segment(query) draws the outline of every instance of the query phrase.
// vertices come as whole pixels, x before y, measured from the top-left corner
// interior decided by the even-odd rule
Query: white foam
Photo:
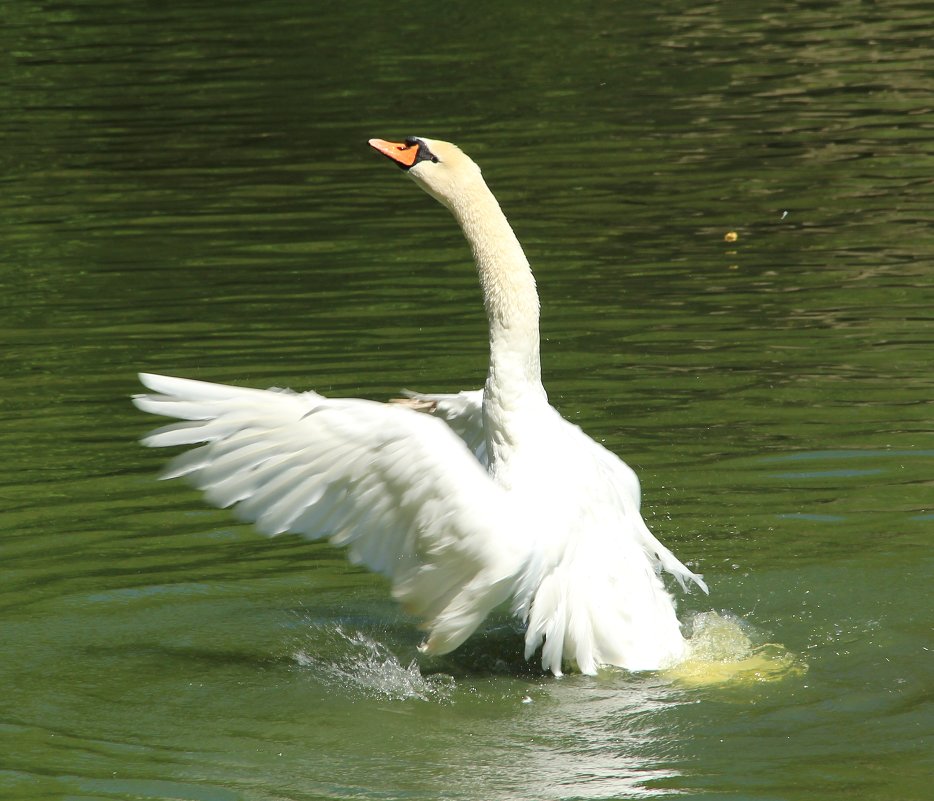
[[[333,636],[328,638],[327,656],[321,657],[302,648],[292,656],[299,666],[312,669],[325,682],[352,691],[361,691],[368,696],[391,700],[416,700],[442,702],[449,699],[455,688],[454,678],[444,674],[422,675],[415,659],[404,665],[388,647],[361,631],[346,631],[338,625],[329,630]]]

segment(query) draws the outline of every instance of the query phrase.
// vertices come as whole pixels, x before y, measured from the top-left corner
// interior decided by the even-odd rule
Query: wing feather
[[[494,607],[508,598],[524,559],[505,492],[490,479],[477,459],[444,421],[402,407],[355,399],[328,399],[315,393],[248,389],[143,373],[141,382],[156,393],[133,398],[139,409],[181,420],[152,432],[142,441],[151,446],[199,445],[171,460],[163,478],[186,477],[219,507],[234,506],[237,515],[270,536],[291,531],[313,540],[328,536],[332,544],[348,546],[349,558],[391,578],[395,597],[428,622],[428,650],[441,654],[458,646]]]
[[[420,393],[409,390],[402,391],[406,398],[393,400],[394,402],[429,414],[445,421],[450,427],[465,443],[482,465],[488,466],[486,438],[482,414],[483,389],[447,394]]]

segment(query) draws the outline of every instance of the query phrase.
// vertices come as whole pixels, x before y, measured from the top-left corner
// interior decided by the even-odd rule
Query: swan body
[[[603,664],[641,671],[669,666],[684,656],[685,647],[672,598],[658,574],[667,570],[686,589],[690,580],[707,592],[706,585],[653,536],[641,517],[639,480],[625,463],[561,417],[549,403],[541,381],[538,296],[528,260],[476,164],[451,143],[413,137],[400,144],[371,139],[370,145],[404,169],[423,189],[453,213],[473,251],[489,323],[490,364],[484,389],[444,395],[412,393],[390,405],[359,399],[329,399],[316,393],[249,389],[149,374],[139,376],[151,393],[133,397],[140,409],[181,420],[151,433],[143,442],[151,446],[201,445],[174,458],[163,477],[187,476],[214,505],[231,507],[267,535],[291,532],[348,546],[350,559],[389,577],[394,597],[423,621],[428,636],[421,650],[440,655],[458,647],[494,608],[506,602],[525,624],[525,658],[541,649],[542,667],[559,676],[568,665],[591,675]]]

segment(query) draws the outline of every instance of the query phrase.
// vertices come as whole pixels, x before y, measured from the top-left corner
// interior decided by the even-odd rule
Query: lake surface
[[[931,5],[925,2],[575,4],[408,4],[22,2],[6,6],[0,36],[0,238],[0,409],[0,797],[14,799],[605,799],[685,796],[708,799],[922,799],[930,790],[934,687],[931,541],[934,530],[934,218]],[[521,660],[521,635],[501,616],[443,660],[418,656],[419,631],[390,601],[383,580],[348,565],[339,550],[289,537],[267,540],[179,483],[155,480],[166,456],[137,445],[155,422],[129,406],[139,369],[258,387],[275,385],[383,400],[405,387],[444,392],[482,384],[487,331],[469,253],[449,215],[364,145],[369,136],[453,139],[477,160],[525,246],[541,287],[544,378],[553,404],[639,471],[649,526],[710,583],[711,596],[682,596],[679,609],[687,627],[715,611],[796,669],[699,685],[664,674],[550,677]]]

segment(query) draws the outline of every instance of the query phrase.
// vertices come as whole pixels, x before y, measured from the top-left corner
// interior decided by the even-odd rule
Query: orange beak
[[[392,142],[379,139],[370,139],[368,143],[371,147],[395,162],[403,169],[407,169],[413,166],[418,155],[419,149],[417,144],[410,145],[406,144]]]

